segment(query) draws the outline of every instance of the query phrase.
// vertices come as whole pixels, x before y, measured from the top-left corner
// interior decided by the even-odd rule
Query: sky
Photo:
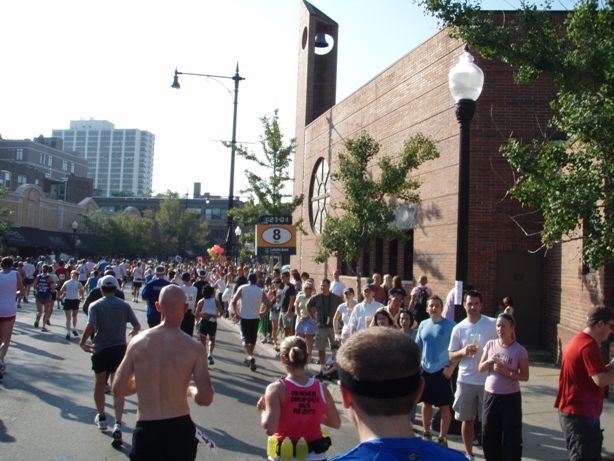
[[[156,136],[153,187],[155,193],[169,190],[192,196],[193,182],[202,182],[201,191],[227,197],[229,190],[230,149],[223,147],[219,141],[232,139],[233,80],[216,81],[202,77],[180,75],[181,90],[171,89],[175,67],[181,72],[233,76],[238,62],[240,75],[246,79],[239,84],[237,140],[256,153],[260,153],[261,117],[270,116],[278,109],[281,128],[286,140],[294,137],[299,34],[299,0],[176,0],[167,3],[136,0],[109,0],[102,2],[82,0],[22,0],[3,3],[0,33],[2,71],[0,75],[0,133],[4,139],[31,139],[39,135],[50,136],[53,129],[67,129],[71,120],[87,119],[106,120],[123,129],[134,128],[151,132]],[[437,22],[410,0],[312,0],[312,4],[339,24],[337,103],[347,97],[438,31]],[[252,164],[237,157],[235,172],[235,197],[246,184],[244,169],[254,170]],[[492,5],[497,1],[507,10],[514,5],[495,0],[489,0]]]

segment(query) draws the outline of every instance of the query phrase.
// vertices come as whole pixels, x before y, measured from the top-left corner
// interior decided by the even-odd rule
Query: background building
[[[27,184],[38,185],[48,198],[73,203],[78,203],[93,194],[93,181],[87,177],[87,162],[75,155],[64,151],[61,139],[53,138],[45,138],[40,136],[32,141],[28,140],[0,140],[0,187],[4,187],[11,191],[15,191],[19,186]]]
[[[135,196],[150,193],[152,189],[155,136],[149,132],[136,129],[115,129],[114,124],[105,120],[90,120],[70,121],[70,128],[66,130],[56,129],[52,130],[52,136],[60,138],[64,141],[64,149],[73,152],[79,157],[87,161],[87,176],[94,180],[94,196],[110,196],[114,192],[132,192]]]
[[[390,155],[402,151],[404,141],[414,134],[425,133],[437,142],[441,158],[424,163],[415,174],[422,182],[420,192],[422,200],[406,231],[411,239],[408,244],[377,240],[365,256],[365,273],[402,275],[407,289],[411,289],[423,273],[434,292],[444,298],[455,285],[459,175],[459,128],[448,84],[448,74],[463,52],[466,44],[449,38],[447,30],[440,31],[397,61],[340,103],[335,102],[338,24],[304,0],[301,7],[298,75],[294,195],[305,194],[305,203],[294,214],[294,220],[304,219],[309,234],[297,236],[297,255],[291,258],[291,266],[320,279],[338,268],[345,274],[345,284],[355,284],[350,268],[333,258],[321,266],[312,261],[318,249],[318,236],[335,202],[344,199],[329,177],[337,167],[338,153],[345,151],[343,142],[366,131],[380,143],[382,153]],[[583,329],[588,308],[613,298],[613,278],[607,270],[589,271],[581,266],[581,241],[564,242],[548,252],[540,251],[541,215],[523,208],[507,195],[516,174],[499,150],[509,137],[522,138],[525,143],[552,133],[543,132],[553,114],[549,104],[557,95],[550,81],[544,77],[529,85],[515,84],[511,67],[496,60],[488,61],[474,54],[476,64],[485,72],[484,86],[471,126],[469,238],[468,283],[483,293],[484,314],[494,315],[502,298],[509,294],[515,299],[518,341],[524,345],[545,348],[558,360],[568,340]],[[325,54],[315,54],[315,36],[320,33],[330,34],[336,45]],[[566,14],[553,12],[552,21],[561,22]],[[604,347],[604,358],[614,352],[607,343]]]

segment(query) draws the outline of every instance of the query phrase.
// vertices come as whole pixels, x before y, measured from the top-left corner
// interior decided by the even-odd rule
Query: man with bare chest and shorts
[[[169,285],[162,289],[156,309],[160,311],[163,319],[161,324],[137,336],[130,344],[113,382],[113,392],[116,397],[138,394],[137,420],[130,456],[130,460],[195,460],[197,451],[196,428],[190,417],[187,397],[192,397],[198,405],[210,406],[214,393],[208,369],[205,348],[179,329],[188,307],[185,294],[179,286]],[[194,381],[190,381],[193,374]]]

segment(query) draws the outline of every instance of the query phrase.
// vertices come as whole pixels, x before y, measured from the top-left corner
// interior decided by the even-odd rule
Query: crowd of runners
[[[123,397],[137,393],[140,402],[130,459],[195,459],[197,432],[189,417],[186,395],[202,406],[211,404],[214,393],[207,367],[215,364],[214,352],[218,320],[223,317],[239,324],[245,364],[254,373],[258,368],[254,351],[259,341],[276,351],[288,376],[270,385],[256,406],[262,415],[262,427],[270,437],[266,455],[271,459],[287,459],[289,452],[297,459],[324,460],[331,438],[319,426],[340,427],[339,414],[322,380],[339,380],[344,403],[358,429],[362,445],[338,459],[371,459],[363,453],[376,449],[390,454],[389,459],[406,459],[411,454],[427,459],[473,459],[474,446],[482,446],[486,460],[520,460],[522,456],[522,401],[519,382],[529,380],[528,351],[516,342],[513,299],[506,297],[495,319],[482,314],[482,295],[473,289],[462,294],[466,318],[455,323],[454,289],[444,299],[431,291],[425,275],[408,294],[400,278],[373,273],[358,294],[341,280],[338,270],[318,283],[307,274],[286,268],[272,269],[262,265],[202,264],[186,262],[159,263],[151,260],[91,259],[61,261],[4,257],[0,276],[0,380],[6,371],[6,357],[16,316],[23,304],[35,302],[37,311],[33,327],[48,335],[56,310],[64,310],[66,341],[79,337],[81,349],[91,354],[95,376],[94,399],[97,410],[95,422],[100,430],[108,430],[105,396],[113,385],[113,447],[122,447]],[[565,354],[557,406],[571,459],[584,459],[587,442],[580,436],[596,434],[603,401],[603,388],[614,381],[614,364],[604,365],[594,351],[614,331],[614,312],[602,306],[589,310],[586,329],[577,340],[593,355]],[[453,416],[460,422],[465,454],[447,451],[447,436]],[[132,303],[146,302],[146,332],[125,299],[129,290]],[[176,362],[177,377],[162,379],[160,357]],[[414,440],[413,425],[417,402],[422,402],[422,434]],[[181,451],[160,445],[169,432],[185,442]],[[383,418],[397,423],[364,429],[366,422]],[[319,364],[319,374],[310,377],[305,371],[309,363]],[[433,407],[439,408],[438,433],[432,428]],[[398,350],[407,350],[407,366],[402,368]],[[78,322],[80,308],[88,315],[80,332]],[[126,340],[126,323],[132,324],[130,346]]]

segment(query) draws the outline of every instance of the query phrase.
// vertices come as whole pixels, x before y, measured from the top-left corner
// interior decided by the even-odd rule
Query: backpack
[[[426,286],[425,288],[419,287],[419,293],[418,291],[416,302],[412,310],[415,320],[419,323],[424,320],[430,317],[426,312],[426,309],[429,296]]]

